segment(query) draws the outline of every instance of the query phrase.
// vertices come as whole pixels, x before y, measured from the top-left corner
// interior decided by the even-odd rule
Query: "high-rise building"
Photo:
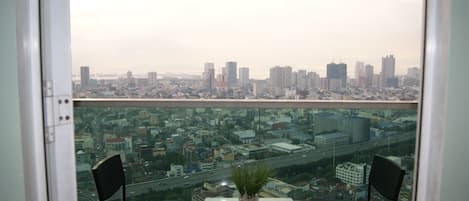
[[[81,88],[84,89],[88,88],[89,86],[90,77],[90,73],[89,66],[81,66],[80,68]]]
[[[374,74],[373,76],[372,83],[372,87],[375,87],[376,88],[381,86],[381,75],[379,74]]]
[[[292,68],[288,66],[283,67],[277,66],[270,69],[270,71],[269,78],[271,87],[281,89],[289,88],[291,87],[292,79]]]
[[[371,87],[373,82],[374,71],[374,67],[372,65],[368,64],[366,65],[365,66],[365,86],[367,87]]]
[[[133,72],[129,71],[127,73],[127,85],[130,89],[132,86],[132,88],[136,87],[136,83],[132,73]]]
[[[338,85],[344,88],[347,86],[347,65],[343,63],[335,64],[337,63],[329,63],[331,64],[327,64],[327,78],[329,81],[329,87]],[[332,87],[335,88],[337,87]],[[340,85],[339,83],[340,81]]]
[[[239,68],[239,82],[242,87],[245,87],[248,83],[249,85],[249,78],[250,80],[249,73],[249,68],[247,67],[241,67],[243,68]]]
[[[370,119],[366,118],[356,117],[352,117],[348,118],[345,118],[342,122],[341,128],[339,130],[350,134],[352,143],[357,143],[361,142],[368,141],[370,136]]]
[[[225,69],[226,67],[227,81],[228,87],[230,88],[236,85],[237,81],[237,62],[231,61],[227,62],[226,63]]]
[[[204,66],[203,81],[203,85],[205,89],[215,89],[216,86],[215,75],[214,63],[205,63]]]
[[[296,83],[296,87],[298,90],[302,90],[302,91],[307,89],[308,87],[308,80],[307,71],[305,70],[298,70],[297,72]]]
[[[342,121],[342,116],[337,115],[329,113],[319,113],[314,116],[314,121],[316,126],[313,129],[314,136],[315,135],[329,133],[335,132],[339,130],[340,126],[340,122]]]
[[[395,88],[399,87],[399,78],[397,77],[391,77],[393,78],[388,78],[387,83],[387,87],[391,87]]]
[[[382,58],[382,60],[381,83],[382,87],[386,87],[390,86],[390,83],[388,82],[393,82],[395,77],[395,59],[393,55],[388,55]]]
[[[411,67],[413,68],[408,68],[407,75],[403,80],[403,82],[402,84],[406,86],[417,86],[421,83],[419,83],[420,77],[420,69],[416,67]]]
[[[357,63],[356,61],[355,72],[355,80],[358,86],[361,87],[365,87],[366,83],[365,74],[365,64],[364,62],[358,61]]]
[[[316,89],[320,88],[321,84],[320,78],[319,74],[318,74],[315,72],[308,72],[308,89]]]
[[[329,88],[329,83],[327,78],[320,78],[320,87],[318,87],[322,90],[328,90]]]
[[[127,80],[131,80],[133,77],[133,75],[131,71],[128,71],[126,75],[127,75]]]
[[[228,87],[227,74],[227,68],[222,66],[221,73],[217,75],[216,82],[216,86],[217,90],[222,91],[226,91]]]
[[[408,68],[407,77],[410,78],[414,79],[419,80],[420,76],[420,69],[416,67],[411,67],[413,68]]]
[[[148,84],[151,85],[156,85],[157,83],[157,72],[148,72]]]
[[[298,77],[298,72],[292,72],[291,77],[291,86],[295,88],[297,87]]]

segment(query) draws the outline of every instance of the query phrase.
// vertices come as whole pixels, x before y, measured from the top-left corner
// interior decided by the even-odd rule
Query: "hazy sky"
[[[189,0],[71,0],[72,54],[74,73],[79,73],[79,66],[89,65],[92,73],[124,73],[129,70],[139,74],[154,71],[161,73],[183,73],[200,74],[203,70],[203,62],[215,62],[217,75],[226,61],[238,61],[238,67],[250,67],[252,78],[267,78],[269,68],[278,65],[291,65],[294,70],[304,69],[325,75],[326,64],[334,61],[347,63],[349,75],[354,77],[355,61],[362,61],[375,65],[375,74],[381,71],[381,57],[391,53],[395,55],[398,75],[405,73],[408,67],[420,66],[422,19],[422,0]]]

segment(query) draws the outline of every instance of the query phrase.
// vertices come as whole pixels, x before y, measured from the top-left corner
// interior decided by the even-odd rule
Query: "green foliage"
[[[232,167],[232,178],[238,190],[241,195],[247,194],[249,198],[256,195],[267,182],[269,177],[273,175],[273,172],[271,168],[265,165],[257,165],[253,166],[247,165],[242,166]]]
[[[171,164],[176,164],[181,165],[185,164],[185,160],[183,155],[179,153],[175,152],[168,152],[166,155],[162,156],[153,157],[152,162],[152,168],[158,170],[169,170]]]
[[[240,194],[243,195],[245,194],[245,188],[248,178],[248,170],[246,166],[238,166],[236,167],[232,167],[232,179],[236,186]]]

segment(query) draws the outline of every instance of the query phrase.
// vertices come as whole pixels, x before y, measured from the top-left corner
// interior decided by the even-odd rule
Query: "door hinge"
[[[49,97],[53,95],[53,82],[51,81],[44,81],[43,88],[43,92],[45,97]]]
[[[72,109],[73,111],[72,96],[61,96],[55,95],[53,88],[53,81],[45,81],[44,86],[44,91],[45,123],[45,138],[47,143],[51,143],[55,141],[55,134],[56,136],[55,128],[59,126],[72,123]]]
[[[45,129],[45,139],[46,143],[53,143],[55,140],[55,132],[53,127],[48,128],[47,126]]]

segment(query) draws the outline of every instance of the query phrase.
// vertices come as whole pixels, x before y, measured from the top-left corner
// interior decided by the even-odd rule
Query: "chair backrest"
[[[405,171],[400,168],[397,164],[390,160],[382,156],[376,155],[374,157],[369,177],[368,194],[368,200],[370,200],[372,187],[384,197],[387,199],[394,201],[397,201],[405,172]]]
[[[103,201],[110,198],[114,194],[122,187],[122,200],[125,200],[125,177],[124,173],[121,159],[119,154],[106,158],[98,162],[92,169],[92,171],[96,186],[99,200]]]

